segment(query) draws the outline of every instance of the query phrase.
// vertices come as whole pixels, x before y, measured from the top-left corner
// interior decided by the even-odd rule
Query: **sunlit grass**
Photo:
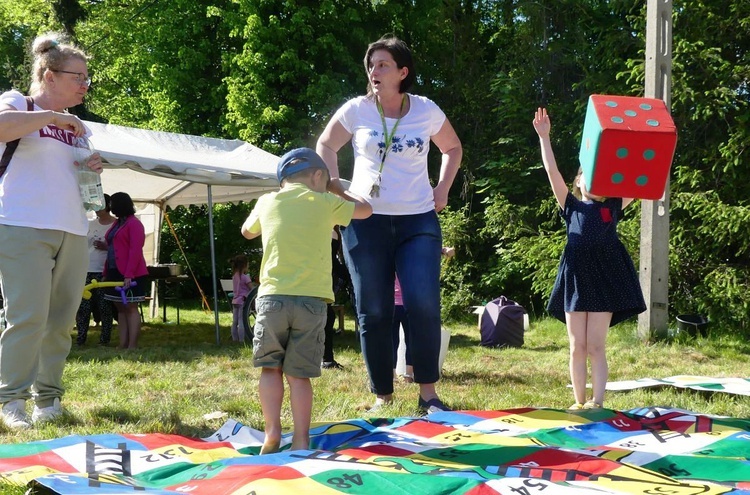
[[[263,423],[257,392],[259,371],[252,366],[252,348],[232,343],[229,337],[231,315],[226,307],[220,317],[221,342],[217,345],[213,314],[198,309],[181,311],[181,324],[162,323],[160,317],[145,324],[139,350],[123,351],[110,347],[73,347],[64,376],[67,391],[63,403],[68,413],[59,422],[25,431],[9,431],[0,426],[0,442],[15,443],[77,434],[165,432],[197,437],[209,436],[229,417],[262,431]],[[523,349],[487,349],[479,346],[479,332],[474,325],[448,325],[453,336],[438,389],[444,401],[455,408],[487,410],[533,406],[563,408],[573,403],[568,383],[568,344],[564,326],[554,319],[533,320]],[[608,341],[610,380],[665,377],[681,374],[750,377],[750,346],[741,336],[715,335],[708,339],[685,340],[677,343],[645,345],[636,338],[634,321],[612,328]],[[336,359],[346,370],[323,370],[322,377],[313,381],[315,393],[313,421],[333,421],[362,416],[373,399],[351,319],[347,317],[347,330],[335,340]],[[721,393],[705,393],[668,387],[607,394],[606,407],[624,409],[652,405],[672,406],[712,414],[750,418],[750,398]],[[417,415],[417,385],[396,383],[395,402],[381,411],[384,416]],[[286,403],[283,419],[284,425],[291,428],[291,416]],[[98,342],[98,330],[93,326],[89,342]],[[220,419],[205,419],[204,414],[225,413]]]

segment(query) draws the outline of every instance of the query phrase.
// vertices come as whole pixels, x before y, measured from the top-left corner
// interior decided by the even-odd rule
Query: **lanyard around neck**
[[[385,144],[378,173],[380,175],[383,169],[385,160],[387,155],[390,150],[398,125],[401,120],[407,97],[404,92],[402,98],[399,115],[390,133],[388,131],[383,110],[378,98],[376,96],[376,104],[380,116],[383,129]]]

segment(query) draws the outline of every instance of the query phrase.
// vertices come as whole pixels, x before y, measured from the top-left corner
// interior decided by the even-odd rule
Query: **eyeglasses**
[[[77,75],[76,80],[79,85],[83,85],[90,88],[91,82],[91,78],[84,73],[68,71],[64,70],[56,70],[52,69],[53,72],[57,72],[71,74]]]

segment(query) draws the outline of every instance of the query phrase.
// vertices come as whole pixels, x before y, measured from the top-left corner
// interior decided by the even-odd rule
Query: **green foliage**
[[[125,4],[116,0],[104,0],[88,4],[88,17],[78,28],[79,39],[92,57],[89,66],[95,75],[88,105],[91,111],[112,123],[181,133],[227,137],[222,128],[226,97],[224,57],[234,48],[226,25],[218,13],[232,6],[231,0],[175,0],[161,4],[150,0],[138,0]]]
[[[368,43],[391,31],[411,44],[418,78],[413,92],[432,98],[444,110],[462,140],[465,160],[441,219],[446,244],[455,245],[458,254],[443,267],[443,305],[446,318],[471,318],[468,307],[503,294],[541,314],[549,292],[564,242],[564,231],[541,163],[537,138],[530,123],[535,107],[546,105],[553,121],[552,141],[561,171],[570,180],[578,166],[577,155],[586,102],[590,94],[644,95],[646,2],[574,0],[468,2],[459,0],[322,0],[174,0],[166,3],[149,0],[0,2],[0,87],[28,87],[27,48],[35,35],[52,29],[72,32],[89,54],[94,81],[83,115],[120,124],[202,135],[243,138],[275,154],[299,145],[312,146],[322,128],[343,100],[364,93],[366,82],[362,59]],[[671,177],[670,312],[707,314],[713,320],[747,328],[750,272],[748,223],[750,116],[750,3],[745,0],[681,0],[673,5],[671,109],[679,134]],[[201,277],[210,276],[206,207],[190,207],[170,213],[191,264]],[[257,250],[260,242],[248,243],[237,233],[250,205],[216,206],[217,263],[224,271],[232,254]],[[620,235],[637,264],[640,244],[639,202],[634,203],[620,226]],[[181,255],[170,234],[164,236],[162,260],[181,262]],[[340,160],[343,176],[351,173],[350,149],[343,148]],[[430,176],[436,178],[440,160],[434,148],[430,156]]]
[[[723,202],[714,190],[701,193],[680,193],[673,195],[671,212],[673,221],[670,243],[671,250],[670,271],[672,305],[678,313],[697,313],[707,315],[710,320],[732,325],[739,329],[747,329],[750,304],[747,295],[750,284],[750,253],[747,241],[747,234],[750,230],[750,208],[746,205],[731,205]]]
[[[674,18],[672,113],[678,128],[678,145],[673,167],[670,215],[670,306],[673,313],[698,313],[706,315],[715,323],[742,329],[748,326],[748,281],[750,277],[750,259],[748,255],[748,198],[750,194],[750,170],[747,166],[747,155],[750,132],[748,121],[750,66],[750,6],[747,2],[699,1],[685,0],[675,10]],[[633,69],[629,79],[636,86],[643,83],[643,65],[632,59],[628,64]],[[644,26],[643,19],[637,19],[636,26],[640,32]]]
[[[474,294],[474,304],[503,295],[517,301],[532,311],[542,312],[553,283],[565,239],[563,225],[557,214],[558,209],[541,164],[538,141],[530,123],[536,106],[547,106],[553,121],[553,143],[557,160],[563,175],[572,179],[578,167],[577,153],[586,101],[590,93],[627,94],[624,83],[616,81],[615,75],[626,68],[624,61],[638,53],[639,41],[630,27],[631,16],[639,7],[620,3],[568,1],[569,8],[560,8],[559,2],[536,2],[513,7],[507,2],[494,19],[497,23],[492,42],[501,49],[503,56],[497,60],[497,70],[490,80],[490,93],[496,102],[492,107],[492,146],[478,169],[472,169],[474,199],[464,214],[475,235],[458,249],[474,253],[468,275]],[[461,308],[452,306],[463,301],[444,298],[445,315],[460,314]],[[444,279],[459,278],[457,273],[446,273]],[[576,29],[583,24],[590,29]]]
[[[447,319],[468,321],[471,317],[468,311],[470,307],[481,303],[477,295],[477,272],[478,266],[477,259],[482,257],[484,253],[478,251],[483,248],[472,240],[475,233],[474,219],[468,217],[468,207],[464,206],[461,210],[456,211],[446,208],[440,215],[443,238],[443,245],[457,247],[455,257],[448,260],[444,260],[441,278],[441,294],[443,317]],[[476,247],[477,251],[471,251]]]
[[[206,205],[174,208],[168,212],[170,222],[165,222],[162,231],[162,247],[160,255],[160,263],[176,263],[189,267],[204,288],[210,286],[212,274],[211,270],[209,225],[208,210]],[[213,213],[214,231],[214,244],[217,273],[217,278],[231,278],[231,258],[239,254],[247,254],[249,263],[248,272],[254,279],[259,272],[261,253],[260,238],[249,241],[240,235],[240,228],[252,209],[252,203],[240,202],[236,204],[226,204],[214,205]],[[174,227],[174,233],[170,230],[169,223]]]
[[[22,2],[0,2],[0,89],[5,90],[13,88],[25,92],[29,88],[31,64],[27,57],[33,38],[43,32],[62,29],[60,25],[55,22],[52,7],[49,2],[42,0],[29,0]]]
[[[570,1],[568,10],[543,2],[526,4],[506,13],[495,37],[513,50],[508,50],[490,87],[504,104],[495,110],[496,150],[475,174],[474,185],[478,194],[499,194],[508,200],[483,200],[478,211],[464,211],[464,217],[478,235],[469,244],[496,243],[497,256],[474,262],[468,273],[478,291],[474,301],[498,295],[544,301],[550,289],[564,238],[561,223],[549,223],[554,216],[545,175],[540,169],[538,146],[529,122],[531,115],[530,100],[547,106],[553,119],[553,144],[563,175],[571,178],[577,166],[577,148],[586,97],[593,93],[643,95],[645,30],[645,3],[606,2],[602,3]],[[750,64],[750,37],[747,2],[683,2],[675,6],[674,54],[672,109],[680,133],[672,183],[674,198],[671,208],[670,307],[672,314],[699,312],[742,329],[747,325],[748,306],[747,283],[750,275],[747,252],[747,202],[749,181],[747,159]],[[620,225],[620,235],[637,264],[640,238],[639,210],[637,201]],[[531,210],[528,224],[508,215],[507,208]],[[521,278],[528,284],[514,287],[523,295],[508,293]],[[508,222],[522,224],[524,228],[497,228]],[[448,273],[443,278],[454,279],[460,275]],[[445,314],[454,314],[458,308],[448,308]]]
[[[227,107],[227,125],[230,132],[276,154],[297,146],[313,146],[317,138],[316,132],[324,126],[332,111],[347,98],[363,92],[366,82],[361,61],[367,43],[373,39],[372,28],[367,30],[374,11],[368,0],[342,1],[337,0],[288,2],[282,1],[238,0],[238,15],[231,19],[231,35],[241,41],[242,49],[229,60]]]

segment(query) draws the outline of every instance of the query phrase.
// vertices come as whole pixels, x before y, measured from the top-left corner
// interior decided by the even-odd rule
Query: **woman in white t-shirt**
[[[111,198],[108,194],[104,194],[105,208],[96,212],[96,218],[89,221],[88,242],[89,263],[85,281],[88,286],[93,280],[102,281],[108,251],[108,247],[105,237],[107,231],[117,219],[110,213],[110,206]],[[77,342],[78,347],[86,344],[92,313],[95,321],[101,321],[101,329],[99,345],[107,346],[110,342],[114,316],[112,303],[104,299],[104,289],[93,289],[90,299],[82,299],[76,315]]]
[[[79,193],[73,149],[74,138],[87,134],[82,120],[65,110],[82,103],[90,84],[86,55],[78,48],[60,41],[58,34],[39,36],[32,45],[33,65],[29,98],[15,90],[0,94],[0,152],[3,156],[0,181],[0,279],[4,296],[4,330],[0,338],[0,418],[8,428],[27,428],[31,423],[51,420],[61,415],[60,400],[63,394],[62,378],[65,362],[71,346],[70,330],[82,295],[87,265],[87,219]],[[86,163],[91,169],[101,173],[101,158],[96,154]],[[33,397],[35,405],[31,419],[26,415],[26,400]]]
[[[368,95],[351,99],[338,109],[319,138],[316,150],[326,163],[332,176],[329,191],[341,195],[344,189],[340,182],[337,152],[350,141],[354,151],[354,167],[350,190],[366,198],[372,205],[374,214],[366,220],[354,220],[342,235],[355,293],[362,348],[372,391],[377,397],[371,412],[392,401],[393,392],[391,324],[394,304],[393,293],[395,273],[400,280],[404,305],[409,313],[411,332],[412,354],[415,381],[420,389],[418,408],[426,412],[449,409],[439,400],[435,388],[440,372],[438,365],[441,326],[439,278],[442,238],[437,213],[446,206],[449,191],[462,159],[461,143],[447,118],[437,105],[427,98],[407,93],[415,78],[411,52],[404,42],[393,36],[386,36],[368,46],[364,61],[368,79]],[[431,141],[442,153],[440,176],[434,189],[430,184],[427,158]]]

